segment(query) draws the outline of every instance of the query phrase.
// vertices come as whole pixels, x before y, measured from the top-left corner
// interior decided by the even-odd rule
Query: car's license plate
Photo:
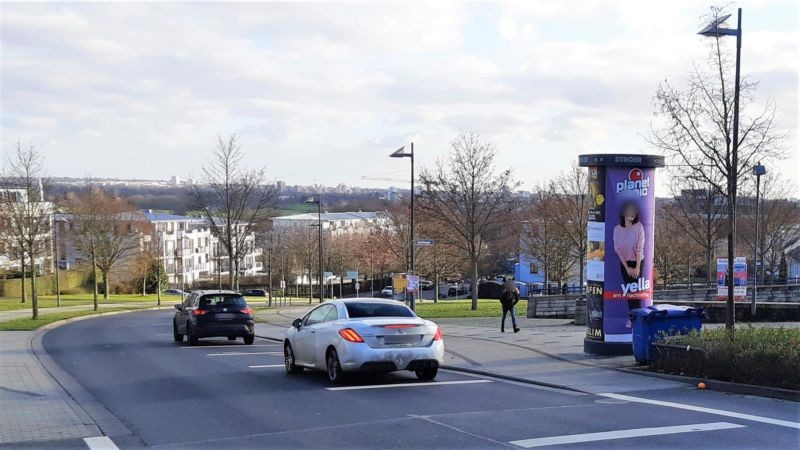
[[[215,319],[220,320],[231,320],[233,319],[235,315],[231,313],[218,313],[215,315]]]
[[[391,336],[384,336],[384,343],[388,345],[411,344],[418,343],[420,339],[420,335],[395,335]]]

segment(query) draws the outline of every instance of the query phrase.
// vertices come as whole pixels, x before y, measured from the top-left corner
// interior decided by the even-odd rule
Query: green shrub
[[[754,327],[749,325],[742,328],[737,328],[732,341],[727,330],[722,328],[706,330],[685,335],[666,337],[660,340],[660,343],[675,345],[675,347],[657,350],[653,368],[672,373],[678,373],[728,381],[800,390],[800,328],[766,327]],[[682,352],[678,347],[686,347]]]

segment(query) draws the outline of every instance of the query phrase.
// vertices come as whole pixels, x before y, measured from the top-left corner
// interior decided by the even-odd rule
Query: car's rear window
[[[207,295],[200,298],[199,303],[199,308],[220,307],[239,307],[244,308],[248,306],[245,300],[241,295],[235,294],[217,294],[215,295]]]
[[[382,317],[414,317],[414,313],[409,309],[403,305],[398,304],[396,305],[380,303],[354,302],[346,302],[345,304],[349,318]]]

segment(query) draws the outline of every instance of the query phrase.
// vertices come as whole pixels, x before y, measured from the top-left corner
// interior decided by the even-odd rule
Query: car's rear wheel
[[[229,336],[227,337],[228,341],[235,341],[236,339],[236,337],[234,336]]]
[[[346,377],[345,372],[342,370],[337,351],[332,347],[327,353],[326,360],[326,364],[328,377],[330,382],[334,384],[338,384],[344,382]]]
[[[438,373],[438,366],[433,368],[421,369],[414,371],[419,380],[428,381],[435,379]]]
[[[183,340],[183,335],[178,332],[176,323],[173,320],[173,333],[174,341],[177,342],[182,342]]]
[[[243,338],[244,343],[247,345],[252,345],[254,342],[255,335],[253,334],[249,334],[251,335],[245,335]]]
[[[194,346],[198,345],[199,341],[199,339],[193,332],[191,326],[187,323],[186,327],[187,335],[187,339],[189,343],[190,346]]]
[[[284,351],[285,369],[288,374],[298,374],[303,372],[303,367],[295,364],[295,359],[291,345],[287,342],[284,347]]]

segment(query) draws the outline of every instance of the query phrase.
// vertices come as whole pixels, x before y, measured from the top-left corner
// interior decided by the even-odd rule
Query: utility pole
[[[60,281],[59,270],[58,242],[57,235],[57,221],[54,215],[53,222],[52,236],[53,240],[53,249],[55,268],[55,283],[56,293],[57,307],[61,307]]]

